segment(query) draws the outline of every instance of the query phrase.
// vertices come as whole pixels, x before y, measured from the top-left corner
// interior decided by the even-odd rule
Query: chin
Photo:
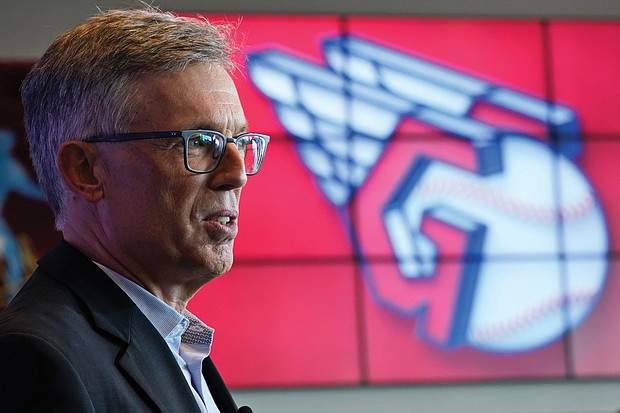
[[[183,266],[191,268],[191,272],[203,279],[208,280],[216,278],[230,270],[233,264],[233,252],[232,245],[207,245],[200,249],[186,252],[183,256],[182,261],[184,262]]]
[[[220,254],[216,257],[211,256],[207,257],[207,261],[205,262],[205,266],[209,274],[211,274],[211,278],[216,278],[223,274],[227,272],[232,268],[233,262],[233,255],[231,250],[228,254]]]

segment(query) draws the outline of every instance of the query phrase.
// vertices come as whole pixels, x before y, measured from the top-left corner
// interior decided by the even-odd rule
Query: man
[[[108,11],[76,27],[53,42],[22,85],[25,123],[33,161],[40,183],[54,211],[63,242],[39,261],[39,267],[0,318],[0,410],[4,412],[237,412],[237,408],[208,355],[213,331],[185,309],[189,299],[206,283],[229,270],[232,264],[241,190],[250,175],[259,171],[269,137],[247,132],[247,123],[231,76],[233,51],[225,28],[150,10]]]

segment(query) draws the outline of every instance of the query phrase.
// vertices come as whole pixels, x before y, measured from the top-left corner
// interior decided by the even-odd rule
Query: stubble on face
[[[155,284],[158,288],[184,283],[196,288],[230,269],[233,259],[233,246],[237,231],[238,206],[242,187],[246,179],[238,152],[230,145],[216,172],[195,175],[184,168],[182,146],[171,145],[170,141],[157,139],[119,143],[125,147],[121,150],[112,143],[103,151],[109,166],[109,179],[105,202],[109,221],[106,225],[114,255],[120,257],[121,265],[145,283]],[[179,72],[163,76],[153,76],[144,79],[135,87],[140,102],[130,127],[130,132],[162,131],[192,129],[212,129],[233,137],[248,129],[234,84],[223,68],[197,64]]]

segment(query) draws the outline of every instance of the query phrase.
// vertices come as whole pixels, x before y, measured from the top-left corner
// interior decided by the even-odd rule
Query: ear
[[[89,202],[97,202],[103,198],[103,184],[100,178],[96,172],[96,165],[99,158],[95,145],[80,141],[71,140],[63,143],[58,152],[57,160],[59,169],[62,176],[69,188],[73,193],[82,197]]]

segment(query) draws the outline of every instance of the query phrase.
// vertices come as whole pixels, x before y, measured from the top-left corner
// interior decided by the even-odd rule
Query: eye
[[[204,134],[196,134],[191,137],[188,141],[188,147],[191,149],[198,149],[203,147],[212,145],[213,143],[213,139],[211,136]]]
[[[223,146],[221,140],[214,136],[202,133],[198,133],[191,136],[188,140],[188,156],[196,156],[205,157],[210,156],[214,158],[218,158],[223,150]]]

